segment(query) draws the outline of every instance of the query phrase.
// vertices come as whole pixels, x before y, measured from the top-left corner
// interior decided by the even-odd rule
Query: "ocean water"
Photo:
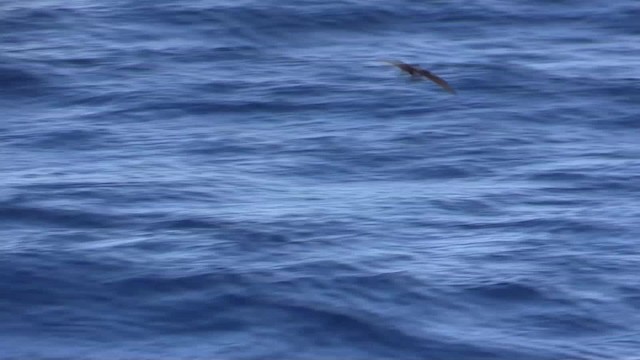
[[[102,1],[3,0],[0,11],[0,359],[625,359],[640,359],[640,4],[637,0],[451,0],[445,1],[389,0],[124,0]],[[389,58],[419,64],[447,80],[459,92],[452,96],[428,81],[415,81],[381,61]]]

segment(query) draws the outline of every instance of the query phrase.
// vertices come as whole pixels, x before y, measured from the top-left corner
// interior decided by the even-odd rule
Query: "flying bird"
[[[456,91],[443,79],[427,70],[423,69],[416,65],[411,64],[407,64],[399,61],[385,61],[385,62],[397,67],[401,70],[409,74],[414,77],[418,76],[418,77],[422,76],[432,81],[441,87],[445,90],[452,94],[456,94]]]

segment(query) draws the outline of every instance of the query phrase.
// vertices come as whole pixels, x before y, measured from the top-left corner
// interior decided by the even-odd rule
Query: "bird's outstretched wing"
[[[385,63],[390,64],[395,66],[399,66],[397,65],[402,64],[402,62],[394,60],[379,60]]]
[[[456,94],[456,91],[443,79],[427,70],[421,69],[420,68],[419,74],[429,79],[447,91],[453,94]]]

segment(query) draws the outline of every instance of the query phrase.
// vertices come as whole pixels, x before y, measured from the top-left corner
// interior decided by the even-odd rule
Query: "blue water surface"
[[[597,359],[640,359],[640,8],[638,0],[426,0],[123,0],[103,1],[3,0],[0,9],[0,359]],[[415,81],[382,61],[394,59],[419,64],[447,80],[459,93],[452,96],[428,81]]]

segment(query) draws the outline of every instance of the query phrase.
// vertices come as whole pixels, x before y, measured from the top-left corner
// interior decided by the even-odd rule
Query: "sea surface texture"
[[[640,8],[639,0],[298,0],[3,0],[0,7],[0,360],[239,359],[623,360],[640,359]],[[458,93],[452,96],[430,81],[414,79],[382,61],[397,60],[420,65],[447,80]]]

